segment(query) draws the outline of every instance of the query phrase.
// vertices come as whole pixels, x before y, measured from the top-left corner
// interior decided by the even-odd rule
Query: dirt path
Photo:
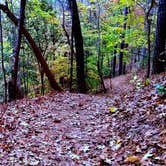
[[[101,158],[100,157],[104,148],[106,148],[106,144],[112,139],[111,117],[109,114],[109,107],[113,105],[113,101],[106,97],[101,97],[88,95],[64,93],[59,94],[31,99],[27,99],[19,101],[15,104],[11,103],[6,112],[3,119],[3,126],[0,121],[0,165],[4,166],[13,165],[29,165],[44,166],[48,165],[55,166],[68,166],[95,165],[96,163],[100,163]]]
[[[158,166],[162,165],[166,165],[166,136],[165,123],[166,115],[164,110],[166,110],[166,99],[161,99],[155,95],[155,89],[153,90],[152,86],[143,88],[138,91],[130,92],[127,96],[122,93],[127,93],[131,87],[128,81],[128,77],[120,76],[112,80],[112,84],[113,88],[112,93],[114,93],[112,97],[77,94],[72,94],[68,92],[48,95],[31,99],[25,99],[8,104],[5,112],[0,106],[0,166],[50,166],[114,166],[143,165],[147,166],[152,165]],[[162,82],[166,80],[166,76],[161,76],[156,82]],[[122,92],[122,88],[126,89]]]
[[[111,94],[113,95],[117,94],[115,95],[119,94],[121,95],[126,94],[134,89],[133,88],[133,87],[130,82],[130,76],[131,78],[130,74],[126,74],[128,75],[123,75],[110,79],[112,80],[108,79],[105,79],[105,83],[107,90],[107,94]]]

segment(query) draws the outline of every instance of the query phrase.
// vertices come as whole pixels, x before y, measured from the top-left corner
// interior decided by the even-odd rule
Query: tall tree
[[[153,62],[153,73],[157,74],[158,73],[164,72],[166,68],[166,51],[165,47],[166,43],[166,11],[166,0],[159,0],[159,4],[157,18],[156,36],[155,43],[154,57]]]
[[[151,13],[151,11],[154,5],[154,0],[151,0],[150,6],[147,13],[145,11],[145,20],[147,24],[147,34],[148,48],[148,66],[147,73],[147,77],[148,79],[150,75],[151,65],[151,37],[150,39],[151,31],[151,19],[149,18]]]
[[[76,0],[68,0],[70,9],[71,10],[72,22],[72,26],[73,36],[75,41],[76,57],[76,64],[77,80],[77,86],[78,92],[83,93],[87,92],[86,91],[85,73],[84,68],[84,55],[83,40],[81,28],[79,15],[78,10],[77,4]]]
[[[152,17],[151,19],[152,14],[152,10],[155,5],[156,1],[155,3],[155,0],[150,0],[152,1],[146,1],[144,2],[143,0],[142,4],[140,1],[137,1],[137,3],[141,8],[144,12],[144,21],[145,27],[144,25],[145,31],[147,34],[147,39],[148,49],[147,47],[148,53],[148,57],[147,72],[147,78],[149,78],[151,69],[151,38],[152,22]]]
[[[100,21],[100,16],[101,18],[100,14],[101,10],[100,8],[101,8],[99,3],[99,1],[97,5],[98,7],[97,25],[98,37],[97,45],[98,49],[97,66],[98,72],[100,79],[100,83],[102,87],[103,92],[106,93],[107,90],[106,89],[104,82],[102,70],[103,62],[103,55],[101,53],[101,36]]]
[[[13,77],[14,75],[14,77],[10,79],[13,79],[14,87],[14,95],[16,95],[12,97],[15,99],[16,99],[18,95],[18,94],[17,90],[20,88],[17,88],[17,81],[18,73],[19,59],[19,55],[21,44],[22,33],[24,24],[25,12],[26,0],[21,0],[20,5],[20,16],[18,24],[18,34],[17,39],[15,44],[14,53],[14,68],[12,69],[14,74]]]
[[[119,75],[123,74],[123,58],[124,56],[123,53],[124,55],[123,51],[126,45],[125,42],[125,33],[127,26],[127,19],[128,11],[128,7],[124,7],[123,11],[124,9],[124,15],[125,17],[123,26],[124,32],[121,37],[122,39],[122,41],[120,45],[120,49],[121,49],[119,57]]]
[[[4,63],[4,59],[3,44],[3,35],[2,20],[2,15],[0,10],[0,44],[1,58],[1,62],[3,75],[4,85],[5,89],[4,90],[4,101],[7,102],[7,87],[6,72]]]
[[[62,10],[62,28],[66,37],[68,45],[69,45],[70,49],[70,60],[69,58],[70,62],[70,82],[69,86],[70,92],[72,92],[73,78],[73,67],[74,57],[74,53],[73,38],[73,28],[71,28],[71,33],[69,33],[66,27],[66,22],[65,24],[66,20],[65,9],[65,5],[63,5],[67,2],[66,1],[58,0],[59,4],[60,3]],[[73,27],[72,24],[71,27]]]
[[[117,44],[114,48],[114,55],[112,61],[112,68],[111,77],[115,77],[116,75],[116,60],[117,62],[116,58],[117,50],[116,52],[117,46]]]

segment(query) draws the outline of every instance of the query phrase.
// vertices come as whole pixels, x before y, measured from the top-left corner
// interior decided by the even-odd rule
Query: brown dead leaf
[[[6,150],[10,147],[6,144],[0,144],[0,148],[4,150]]]
[[[140,162],[140,158],[137,156],[130,156],[126,158],[125,161],[125,162],[130,163],[139,163]]]
[[[0,127],[0,132],[5,132],[6,130],[4,127]]]

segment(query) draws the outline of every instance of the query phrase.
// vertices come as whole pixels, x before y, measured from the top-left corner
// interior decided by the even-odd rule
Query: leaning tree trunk
[[[85,79],[84,62],[84,54],[83,43],[83,39],[82,35],[80,22],[79,15],[78,11],[77,4],[76,0],[68,0],[71,12],[72,20],[73,32],[73,36],[75,40],[76,56],[76,64],[77,80],[77,86],[78,92],[82,93],[86,93],[86,84]]]
[[[166,68],[166,51],[165,47],[166,41],[166,0],[159,0],[159,5],[157,19],[156,36],[155,42],[155,46],[153,62],[153,73],[157,74],[158,73],[164,72]]]
[[[40,63],[43,68],[44,71],[49,81],[50,85],[54,90],[61,91],[61,89],[60,87],[57,83],[46,62],[40,50],[33,39],[29,33],[25,28],[24,26],[23,28],[23,33],[31,47],[32,47],[34,53],[37,59]],[[3,10],[4,13],[6,13],[10,20],[17,26],[18,26],[18,20],[15,16],[9,9],[7,6],[0,4],[0,10]]]

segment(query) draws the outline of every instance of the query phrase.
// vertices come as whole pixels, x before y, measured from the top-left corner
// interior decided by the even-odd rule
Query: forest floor
[[[19,165],[60,166],[101,166],[138,165],[157,166],[166,165],[166,100],[163,96],[156,94],[155,83],[166,85],[166,72],[152,77],[150,84],[145,86],[142,80],[135,76],[128,75],[115,78],[111,81],[112,88],[106,94],[94,95],[72,94],[68,92],[60,93],[55,93],[31,99],[24,99],[4,105],[0,105],[0,165],[4,166]],[[105,80],[108,88],[109,86],[109,80]]]

